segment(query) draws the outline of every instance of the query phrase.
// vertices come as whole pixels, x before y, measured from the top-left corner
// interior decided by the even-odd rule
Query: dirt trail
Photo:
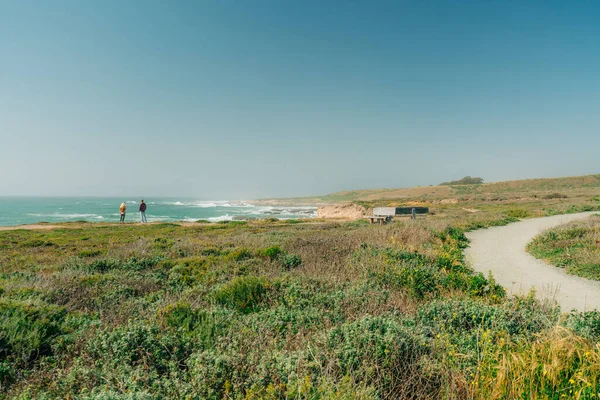
[[[526,293],[533,287],[537,290],[538,296],[543,299],[548,298],[557,300],[563,313],[575,309],[579,311],[600,310],[600,282],[590,280],[567,274],[560,268],[555,267],[535,258],[526,252],[525,247],[534,237],[545,230],[571,221],[585,219],[595,212],[574,214],[562,215],[525,220],[505,226],[479,230],[468,233],[467,236],[471,241],[470,247],[466,250],[466,256],[474,270],[482,272],[486,275],[490,270],[496,281],[506,288],[508,294]]]
[[[28,225],[8,226],[0,226],[0,231],[19,230],[23,229],[24,230],[48,230],[58,228],[64,228],[64,226],[40,224],[26,224]]]

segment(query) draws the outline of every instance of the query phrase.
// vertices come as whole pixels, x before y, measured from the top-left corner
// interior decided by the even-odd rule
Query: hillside
[[[515,200],[547,198],[563,196],[572,197],[596,195],[600,195],[600,174],[582,176],[518,180],[488,183],[473,185],[423,186],[408,188],[393,188],[371,189],[335,192],[324,196],[277,199],[269,199],[257,200],[256,203],[263,204],[295,204],[322,205],[349,202],[359,202],[371,205],[417,201],[438,203],[444,201],[455,200],[464,202],[473,201],[492,201]]]
[[[463,185],[433,186],[395,189],[380,189],[337,192],[320,198],[325,202],[354,201],[372,201],[388,199],[427,200],[438,200],[442,198],[453,198],[467,200],[473,200],[506,196],[514,198],[550,195],[556,192],[563,192],[575,195],[594,193],[600,188],[600,174],[583,176],[554,178],[531,179],[488,183],[473,185]]]

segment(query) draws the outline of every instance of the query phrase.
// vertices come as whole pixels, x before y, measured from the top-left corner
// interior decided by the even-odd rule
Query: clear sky
[[[471,175],[481,176],[488,181],[600,173],[600,1],[432,1],[223,0],[205,1],[124,1],[0,0],[0,195],[188,196],[209,199],[247,199],[260,197],[314,195],[346,189],[427,185]]]

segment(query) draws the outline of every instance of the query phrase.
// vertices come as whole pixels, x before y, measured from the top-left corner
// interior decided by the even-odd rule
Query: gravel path
[[[535,258],[526,252],[525,247],[533,238],[545,230],[571,221],[585,219],[595,212],[562,215],[525,220],[505,226],[488,228],[467,233],[471,243],[465,254],[473,269],[486,275],[490,269],[496,281],[506,288],[508,294],[527,293],[533,286],[537,291],[538,296],[543,299],[549,298],[557,300],[563,312],[567,312],[573,309],[580,311],[600,310],[600,282],[590,280],[567,274],[560,268],[555,267]]]

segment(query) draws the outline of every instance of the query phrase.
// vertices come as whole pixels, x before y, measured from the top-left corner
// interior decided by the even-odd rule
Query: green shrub
[[[590,311],[588,312],[582,312],[576,313],[574,312],[570,314],[564,323],[564,325],[571,329],[577,334],[597,342],[600,340],[600,311]]]
[[[357,227],[355,228],[366,226],[370,224],[370,223],[368,220],[364,219],[359,219],[357,220],[356,220],[348,222],[345,223],[344,226],[349,227]]]
[[[99,332],[88,340],[85,349],[86,353],[93,361],[91,367],[94,375],[105,377],[104,386],[108,389],[118,389],[124,392],[133,391],[144,386],[149,388],[161,383],[161,378],[176,377],[185,367],[185,363],[190,353],[189,342],[184,338],[167,330],[163,330],[157,325],[141,321],[132,321],[127,324],[115,328],[109,327]]]
[[[569,240],[580,239],[585,237],[589,230],[584,227],[573,227],[575,228],[564,229],[557,232],[558,234],[558,239]]]
[[[151,268],[157,265],[162,261],[162,257],[138,258],[134,256],[128,259],[121,267],[127,270],[137,271],[141,271],[146,269]]]
[[[26,247],[44,247],[57,246],[52,242],[50,241],[46,241],[38,239],[33,239],[25,241],[21,245],[21,246]]]
[[[100,259],[93,261],[90,265],[89,263],[88,269],[92,272],[104,273],[121,267],[121,261],[114,259]]]
[[[485,297],[491,297],[497,299],[505,297],[505,292],[504,288],[500,285],[496,283],[490,271],[490,273],[487,280],[482,273],[479,273],[469,276],[467,289],[470,295]]]
[[[438,268],[447,272],[471,272],[466,266],[464,262],[464,257],[460,247],[458,245],[454,245],[444,244],[442,250],[441,254],[434,263],[430,262],[438,267]]]
[[[62,307],[48,304],[37,301],[24,301],[0,300],[0,359],[3,363],[0,367],[0,382],[10,383],[13,378],[19,374],[19,369],[26,368],[33,359],[38,357],[52,354],[52,345],[55,338],[61,334],[61,326],[67,311]],[[14,364],[14,369],[9,366]]]
[[[278,246],[272,246],[260,251],[259,250],[259,255],[266,257],[271,261],[274,261],[284,254],[285,254],[283,250]]]
[[[416,251],[412,252],[403,250],[389,249],[389,248],[382,251],[376,248],[374,254],[376,255],[380,253],[383,253],[388,261],[388,262],[393,263],[409,263],[413,265],[431,265],[432,263],[431,259],[424,255]]]
[[[248,313],[254,311],[260,304],[271,285],[265,278],[260,278],[253,276],[246,276],[236,278],[224,285],[215,292],[214,296],[217,302],[221,304],[238,310],[243,313]]]
[[[105,273],[113,270],[120,269],[134,271],[141,271],[156,266],[162,261],[162,257],[138,258],[134,256],[125,261],[121,261],[116,259],[99,259],[94,261],[90,264],[87,267],[90,272],[99,273]]]
[[[240,262],[251,258],[255,255],[254,254],[253,252],[246,248],[238,248],[240,249],[236,249],[229,253],[228,257],[237,262]]]
[[[289,254],[284,257],[282,264],[284,269],[289,270],[298,267],[302,265],[302,260],[300,256],[293,254]]]
[[[215,247],[210,247],[202,250],[201,253],[204,256],[218,256],[222,255],[222,251],[219,249]]]
[[[527,210],[523,209],[510,209],[512,210],[508,210],[503,213],[509,217],[519,219],[526,218],[530,216],[531,216],[531,212]]]
[[[99,255],[103,253],[99,250],[95,249],[89,249],[87,250],[83,250],[77,254],[81,257],[94,257]]]
[[[411,252],[399,250],[386,249],[382,251],[374,248],[373,252],[375,256],[383,254],[388,264],[372,270],[368,273],[377,278],[378,281],[386,285],[390,285],[397,288],[407,288],[410,294],[419,299],[423,299],[426,295],[437,296],[441,274],[431,259],[424,255],[417,252]]]
[[[568,196],[560,193],[551,193],[543,196],[541,197],[544,199],[561,199],[568,198]]]
[[[416,326],[402,326],[395,315],[386,315],[377,317],[367,316],[356,321],[340,325],[333,328],[327,333],[327,346],[324,353],[330,353],[335,363],[330,363],[328,368],[332,368],[336,376],[352,376],[358,381],[366,385],[372,386],[381,394],[394,394],[394,398],[402,398],[417,393],[426,393],[434,398],[439,389],[439,382],[431,375],[428,380],[414,379],[425,376],[421,359],[429,353],[429,340]]]
[[[167,250],[171,248],[175,243],[174,239],[168,238],[158,237],[154,239],[154,242],[153,247],[156,249],[163,250]]]
[[[228,225],[231,227],[240,226],[244,226],[248,224],[248,222],[246,221],[241,221],[238,220],[234,221],[230,221]]]
[[[395,283],[400,287],[407,288],[412,295],[419,299],[423,299],[426,295],[437,296],[439,276],[433,268],[412,266],[408,265],[400,268],[397,272],[395,278]]]
[[[189,303],[177,303],[166,307],[159,313],[166,325],[177,330],[181,331],[190,337],[195,344],[199,345],[203,349],[211,348],[218,336],[227,336],[226,329],[233,317],[229,312],[222,312],[208,311],[200,309],[193,310]]]
[[[540,332],[554,325],[558,319],[558,309],[546,306],[538,302],[533,294],[523,297],[517,297],[506,300],[504,304],[498,305],[490,305],[472,299],[450,300],[435,300],[419,310],[418,319],[422,324],[439,327],[443,325],[447,329],[452,330],[458,334],[467,332],[479,328],[505,332],[511,335],[532,337],[532,335]]]
[[[462,229],[454,227],[447,227],[447,228],[437,233],[437,237],[441,239],[444,243],[451,239],[455,241],[459,248],[466,248],[469,242]]]

